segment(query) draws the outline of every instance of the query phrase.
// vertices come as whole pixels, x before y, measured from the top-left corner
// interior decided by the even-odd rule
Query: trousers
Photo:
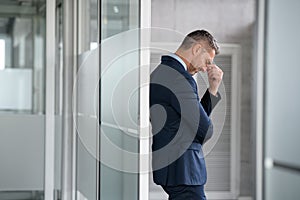
[[[204,186],[202,185],[180,185],[178,186],[162,186],[162,187],[164,190],[169,196],[169,200],[206,200],[206,197],[204,191]]]

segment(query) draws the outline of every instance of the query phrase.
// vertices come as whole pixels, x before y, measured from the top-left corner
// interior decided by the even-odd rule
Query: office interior
[[[208,200],[300,200],[300,149],[299,145],[300,81],[298,74],[300,67],[296,59],[299,53],[300,39],[299,15],[300,1],[296,0],[147,0],[0,0],[0,200],[160,200],[168,198],[161,188],[153,183],[151,169],[151,125],[149,121],[149,76],[159,63],[161,56],[175,51],[186,34],[197,29],[206,29],[214,35],[220,45],[221,53],[215,57],[215,62],[225,72],[220,91],[222,99],[211,116],[215,126],[214,137],[204,146],[208,175],[205,189]],[[207,74],[200,73],[195,76],[199,89],[199,94],[203,94],[207,86]]]

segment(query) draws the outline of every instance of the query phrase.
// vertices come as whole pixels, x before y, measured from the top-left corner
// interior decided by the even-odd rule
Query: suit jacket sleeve
[[[177,99],[171,100],[172,107],[181,115],[181,120],[184,120],[184,123],[188,124],[192,132],[197,132],[195,137],[198,142],[202,144],[208,139],[208,135],[210,138],[213,132],[213,128],[209,115],[211,111],[214,106],[211,102],[211,98],[209,92],[205,94],[203,99],[204,107],[202,105],[202,101],[200,103],[193,89],[190,85],[185,79],[181,81],[177,80],[175,84],[176,92]]]
[[[219,92],[218,92],[216,96],[212,95],[208,90],[209,89],[207,89],[201,100],[201,104],[209,117],[212,111],[216,105],[221,99],[221,96]]]

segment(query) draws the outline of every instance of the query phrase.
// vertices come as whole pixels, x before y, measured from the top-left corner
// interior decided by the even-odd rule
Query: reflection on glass
[[[0,59],[0,76],[5,73],[6,79],[1,79],[0,90],[0,95],[7,98],[4,100],[0,101],[0,110],[4,111],[34,113],[44,113],[44,72],[45,58],[44,54],[45,42],[45,4],[41,2],[35,3],[34,1],[25,3],[20,5],[17,1],[15,3],[6,1],[1,1],[0,6],[7,7],[8,11],[4,13],[0,13]],[[22,106],[22,99],[29,100],[29,106]],[[19,83],[14,85],[18,80],[23,80]],[[17,97],[18,101],[8,101],[10,100],[16,99]]]
[[[80,18],[78,22],[79,30],[78,36],[79,38],[78,43],[79,41],[79,52],[77,53],[81,54],[87,51],[95,49],[98,47],[98,37],[99,39],[98,32],[98,4],[97,0],[78,0],[78,2],[80,9],[78,10],[79,18]]]
[[[98,46],[98,40],[99,36],[98,35],[98,4],[97,0],[90,0],[90,30],[91,28],[90,35],[90,42],[89,40],[90,46],[90,50],[96,49]]]
[[[104,39],[119,33],[129,30],[134,29],[139,27],[139,10],[138,12],[139,5],[139,1],[135,0],[103,0],[101,8],[102,8],[101,12],[102,14],[101,19],[102,21],[101,26],[102,24],[101,31],[101,38]]]

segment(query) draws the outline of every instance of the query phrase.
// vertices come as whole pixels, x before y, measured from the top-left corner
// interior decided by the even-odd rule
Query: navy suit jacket
[[[161,64],[152,72],[150,79],[150,118],[152,126],[153,143],[152,146],[152,157],[153,179],[156,184],[165,186],[186,185],[204,185],[207,179],[205,162],[202,150],[202,146],[212,135],[213,131],[213,127],[209,116],[213,108],[220,99],[220,93],[216,96],[210,94],[207,90],[200,102],[197,89],[197,84],[193,78],[184,68],[181,63],[172,57],[168,56],[162,56]]]

